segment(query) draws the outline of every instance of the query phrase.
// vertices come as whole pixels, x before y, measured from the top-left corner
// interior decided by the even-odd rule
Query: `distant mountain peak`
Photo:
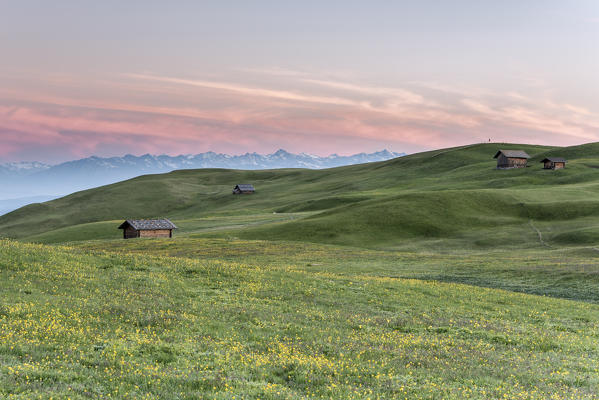
[[[145,154],[138,156],[127,154],[121,157],[106,157],[92,156],[51,166],[43,163],[33,162],[0,164],[0,184],[9,191],[2,193],[5,198],[45,195],[62,195],[131,178],[145,174],[165,173],[178,169],[218,168],[251,170],[285,168],[299,168],[318,169],[385,160],[403,155],[385,150],[369,154],[363,153],[345,156],[334,154],[324,157],[304,153],[294,154],[280,148],[275,153],[263,155],[254,152],[241,155],[231,155],[211,152],[173,156]]]

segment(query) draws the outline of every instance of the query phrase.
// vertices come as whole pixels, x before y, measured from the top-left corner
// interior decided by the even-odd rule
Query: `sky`
[[[16,161],[60,162],[90,156],[120,156],[126,154],[193,154],[209,151],[237,154],[248,152],[271,153],[278,149],[322,155],[359,153],[385,149],[407,153],[486,141],[570,145],[599,141],[599,4],[597,0],[543,0],[363,1],[341,0],[263,1],[42,0],[0,0],[0,163]]]

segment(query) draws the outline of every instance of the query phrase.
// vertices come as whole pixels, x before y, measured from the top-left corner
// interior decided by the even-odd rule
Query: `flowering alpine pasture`
[[[367,264],[342,269],[343,259],[334,267],[302,263],[293,254],[287,261],[271,262],[264,258],[254,263],[216,254],[223,243],[207,240],[202,244],[213,257],[180,257],[56,247],[0,240],[0,397],[10,399],[116,398],[121,399],[480,399],[599,399],[599,306],[590,301],[576,301],[462,284],[392,276],[380,266],[369,270]],[[283,244],[260,243],[267,255]],[[160,248],[161,241],[142,241],[154,245]]]

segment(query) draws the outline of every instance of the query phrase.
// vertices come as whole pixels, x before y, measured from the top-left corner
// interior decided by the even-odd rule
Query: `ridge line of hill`
[[[568,147],[499,143],[484,143],[414,154],[386,161],[318,170],[289,169],[279,170],[235,170],[217,169],[179,170],[165,174],[147,175],[105,186],[80,192],[49,202],[31,205],[0,217],[0,235],[25,240],[56,242],[119,237],[113,222],[125,218],[149,218],[167,216],[181,227],[176,235],[232,236],[250,239],[291,240],[388,249],[479,249],[505,247],[544,247],[530,228],[530,220],[552,246],[571,245],[593,246],[599,233],[599,178],[599,151],[599,143]],[[497,171],[493,157],[498,148],[523,150],[531,154],[530,168]],[[569,159],[565,170],[545,171],[538,161],[549,154]],[[240,183],[252,183],[256,189],[255,195],[231,196],[232,187]],[[291,221],[285,215],[296,216]]]

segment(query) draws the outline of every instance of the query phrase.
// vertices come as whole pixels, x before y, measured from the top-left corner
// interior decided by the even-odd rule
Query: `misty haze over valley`
[[[141,156],[127,155],[120,157],[103,158],[94,156],[78,160],[52,165],[36,162],[23,162],[0,164],[0,185],[4,188],[0,193],[0,215],[31,203],[43,202],[78,191],[113,183],[146,174],[165,173],[179,169],[218,168],[254,170],[258,169],[295,168],[321,169],[368,162],[383,161],[404,155],[386,150],[372,153],[361,153],[347,156],[333,155],[322,157],[303,153],[293,154],[281,149],[274,153],[265,155],[254,153],[248,153],[241,155],[231,155],[209,152],[193,155],[183,155],[175,156],[146,154]]]

